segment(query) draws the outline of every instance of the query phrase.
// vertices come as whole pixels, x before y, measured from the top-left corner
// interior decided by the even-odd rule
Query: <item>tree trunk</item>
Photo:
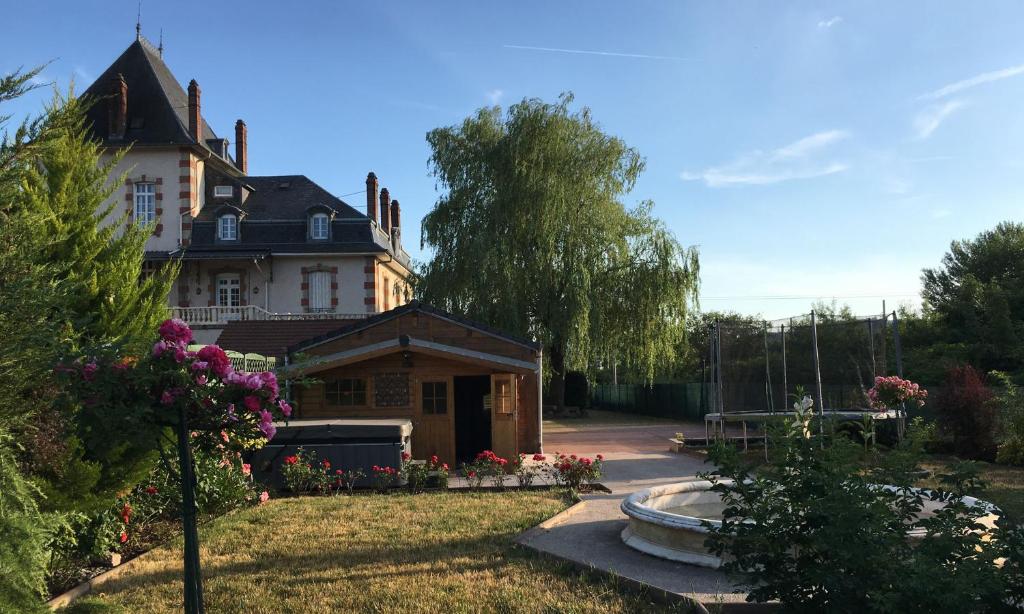
[[[565,403],[565,370],[564,349],[560,343],[556,342],[549,347],[550,364],[552,373],[550,388],[550,397],[556,407],[556,413],[560,414],[564,411]]]

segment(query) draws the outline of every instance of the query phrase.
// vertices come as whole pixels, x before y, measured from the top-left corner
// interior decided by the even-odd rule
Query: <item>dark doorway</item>
[[[473,460],[478,453],[491,448],[491,412],[484,407],[484,397],[490,393],[491,383],[489,375],[482,376],[454,376],[455,455],[458,462],[468,462]]]

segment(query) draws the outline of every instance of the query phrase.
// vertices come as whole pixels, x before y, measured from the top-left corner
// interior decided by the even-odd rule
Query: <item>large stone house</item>
[[[366,317],[404,304],[409,297],[410,260],[401,243],[400,207],[371,171],[366,177],[366,206],[361,212],[303,175],[255,176],[248,175],[247,126],[241,119],[234,125],[234,143],[217,135],[202,116],[200,88],[194,79],[184,89],[161,58],[163,52],[139,36],[84,93],[97,101],[88,114],[93,134],[110,156],[115,151],[130,148],[115,170],[128,176],[114,194],[128,215],[128,223],[150,224],[153,232],[146,245],[147,266],[154,268],[173,260],[181,261],[181,272],[167,302],[172,313],[191,323],[200,342],[214,342],[226,323],[235,320],[345,318]]]

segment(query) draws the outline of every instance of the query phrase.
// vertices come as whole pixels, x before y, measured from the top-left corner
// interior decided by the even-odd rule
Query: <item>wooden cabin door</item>
[[[511,459],[518,454],[517,439],[517,416],[518,400],[517,377],[513,374],[493,374],[491,378],[492,432],[492,449],[497,455],[507,459]]]
[[[435,454],[441,461],[455,467],[454,441],[455,437],[453,424],[454,406],[453,382],[451,377],[439,377],[437,378],[425,378],[419,382],[418,398],[420,413],[419,424],[415,426],[413,434],[414,442],[413,449],[414,457],[418,459],[428,459]]]

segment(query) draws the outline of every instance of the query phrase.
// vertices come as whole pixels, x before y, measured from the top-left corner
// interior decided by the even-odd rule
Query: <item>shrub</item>
[[[940,427],[952,440],[955,453],[961,457],[989,461],[994,460],[997,446],[995,437],[997,421],[996,410],[992,403],[993,394],[983,381],[979,373],[972,367],[966,365],[952,368],[947,371],[945,381],[937,401],[937,410]]]
[[[993,372],[992,376],[998,380],[1001,386],[1001,390],[996,396],[996,405],[1000,410],[1001,436],[996,455],[996,461],[1002,464],[1017,465],[1024,465],[1024,395],[1008,376],[1000,372]]]
[[[339,494],[344,489],[349,495],[353,494],[354,489],[357,482],[365,477],[366,474],[360,469],[342,470],[344,469],[335,469],[334,486]]]
[[[280,468],[286,489],[294,493],[304,493],[312,491],[318,482],[313,465],[315,461],[315,453],[307,453],[300,446],[294,455],[284,457]]]
[[[602,476],[601,470],[604,457],[599,454],[593,459],[586,457],[579,457],[575,454],[567,456],[563,454],[558,454],[553,464],[557,477],[557,482],[568,487],[572,492],[578,492],[584,486],[589,486]]]
[[[386,493],[395,483],[399,477],[398,472],[395,468],[388,466],[381,466],[375,465],[371,468],[374,489],[380,493]]]
[[[564,396],[566,406],[572,406],[584,408],[589,406],[589,386],[586,374],[576,371],[570,371],[566,374]]]
[[[540,473],[540,469],[536,463],[530,463],[527,459],[527,455],[522,453],[512,460],[511,469],[512,473],[516,476],[518,483],[521,488],[527,488],[531,486]],[[533,456],[533,461],[545,461],[545,456],[537,454]]]
[[[963,500],[963,488],[976,486],[969,472],[971,464],[962,464],[943,480],[952,488],[927,494],[911,488],[921,445],[914,434],[887,456],[873,456],[879,463],[867,474],[859,461],[865,452],[842,436],[823,447],[810,428],[810,413],[799,413],[785,425],[786,435],[777,439],[773,462],[754,473],[735,449],[719,441],[710,454],[719,471],[702,476],[712,481],[725,506],[721,527],[708,524],[708,549],[725,559],[723,569],[752,587],[747,600],[760,602],[778,600],[787,612],[980,612],[1009,610],[1006,599],[1019,599],[1022,582],[1019,528],[1000,527],[983,536],[976,521],[989,510],[967,506]],[[944,502],[946,507],[928,518],[918,516],[927,497]],[[905,536],[911,527],[926,530],[925,537],[913,544]],[[1000,568],[995,562],[1005,555],[1010,562]],[[876,483],[892,484],[893,490],[877,488]]]
[[[13,455],[10,436],[0,426],[0,525],[0,612],[23,612],[27,613],[43,611],[41,598],[45,593],[45,578],[50,559],[50,543],[63,517],[40,512],[35,499],[37,492],[19,471]]]
[[[428,462],[428,470],[433,476],[435,485],[439,488],[443,489],[447,489],[449,485],[449,467],[447,463],[442,463],[436,455],[432,455]]]
[[[478,462],[475,461],[471,463],[463,463],[459,470],[466,481],[469,488],[474,490],[478,489],[482,486],[485,475],[484,471]]]
[[[426,487],[430,473],[430,469],[426,462],[419,462],[413,459],[410,453],[403,451],[400,474],[407,482],[409,490],[414,493],[421,492]]]
[[[923,389],[917,384],[909,380],[903,379],[898,376],[891,376],[887,377],[877,376],[874,380],[874,385],[867,393],[871,406],[877,409],[895,409],[906,403],[913,403],[919,407],[923,406],[928,395],[927,391]]]
[[[477,455],[475,462],[482,475],[490,478],[493,486],[500,489],[504,487],[504,478],[506,474],[506,467],[508,464],[508,460],[498,456],[491,450],[484,450]]]

